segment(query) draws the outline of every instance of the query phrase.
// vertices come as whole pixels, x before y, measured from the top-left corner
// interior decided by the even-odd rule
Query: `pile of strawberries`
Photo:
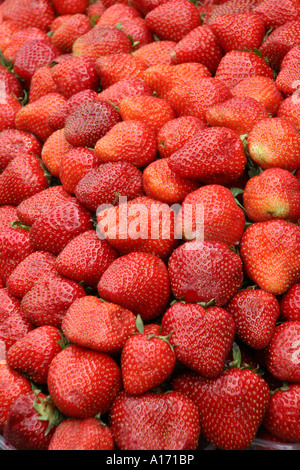
[[[21,450],[202,450],[209,442],[220,450],[245,450],[258,438],[275,443],[300,443],[300,105],[300,0],[119,0],[3,0],[0,6],[0,419],[0,433],[9,448]]]

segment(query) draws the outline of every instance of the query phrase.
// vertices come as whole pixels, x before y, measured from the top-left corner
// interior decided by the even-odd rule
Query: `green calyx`
[[[38,418],[40,421],[44,421],[48,422],[48,426],[44,434],[47,435],[53,427],[57,427],[64,419],[63,415],[60,412],[56,407],[50,395],[45,398],[40,397],[39,395],[41,391],[35,388],[34,392],[36,396],[34,400],[33,407],[37,412],[39,414]]]

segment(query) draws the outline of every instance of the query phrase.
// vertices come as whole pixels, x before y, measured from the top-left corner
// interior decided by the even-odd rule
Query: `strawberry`
[[[121,80],[102,91],[98,94],[99,99],[102,99],[110,102],[117,107],[118,107],[121,100],[127,96],[133,96],[148,95],[148,96],[152,95],[152,92],[148,85],[144,81],[143,79],[135,78],[130,78]]]
[[[234,16],[239,14],[252,12],[255,8],[260,2],[262,0],[227,0],[229,1],[221,2],[217,3],[213,8],[208,17],[204,16],[204,23],[210,24],[214,21],[219,17],[226,15],[234,15]]]
[[[115,446],[114,441],[110,427],[101,422],[96,416],[84,419],[78,419],[74,418],[64,419],[56,428],[48,446],[48,450],[52,451],[65,450],[63,451],[80,450],[84,451],[99,450],[114,450]]]
[[[129,53],[118,53],[114,54],[105,55],[98,58],[95,63],[97,71],[99,76],[102,89],[104,90],[110,86],[122,80],[129,78],[142,78],[143,73],[147,68],[146,63],[140,58]]]
[[[29,154],[21,154],[12,159],[0,176],[0,200],[1,204],[9,204],[17,206],[19,204],[24,200],[45,189],[48,187],[48,182],[41,165],[41,160],[36,156]]]
[[[179,176],[194,179],[206,184],[219,184],[223,185],[228,184],[240,177],[243,173],[246,165],[246,159],[242,142],[238,135],[233,130],[223,127],[212,127],[201,131],[188,140],[185,145],[171,155],[169,162],[170,168]],[[230,153],[230,161],[227,159]]]
[[[263,0],[253,9],[254,13],[258,15],[262,18],[265,24],[268,31],[270,28],[275,29],[289,21],[296,20],[300,20],[300,10],[299,3],[295,0]]]
[[[241,135],[248,134],[255,125],[262,120],[269,117],[268,111],[264,105],[253,98],[249,97],[234,97],[224,102],[219,103],[212,106],[207,109],[205,115],[205,119],[208,124],[213,127],[226,127],[233,130]]]
[[[193,29],[188,33],[178,42],[176,44],[171,54],[172,59],[172,63],[177,64],[188,62],[199,62],[208,68],[211,74],[215,73],[223,55],[223,52],[219,43],[211,28],[207,25],[202,25]]]
[[[235,86],[231,90],[232,95],[235,97],[249,97],[254,99],[263,104],[267,110],[271,115],[276,116],[278,110],[284,98],[283,94],[281,92],[278,88],[274,80],[268,77],[258,75],[258,76],[249,77],[241,81]]]
[[[0,108],[0,132],[7,129],[14,129],[17,127],[16,122],[16,118],[18,114],[22,109],[22,107],[19,101],[13,94],[9,94],[5,92],[1,93]]]
[[[17,211],[16,206],[8,205],[4,205],[0,207],[0,230],[10,227],[12,223],[18,221]]]
[[[270,390],[265,380],[251,369],[235,368],[223,371],[217,378],[204,380],[202,376],[187,374],[179,377],[173,384],[174,389],[180,393],[184,393],[193,400],[199,409],[202,434],[204,438],[222,450],[246,450],[253,441],[260,426],[268,405],[270,397]]]
[[[246,229],[241,240],[240,248],[240,252],[244,265],[245,271],[249,278],[261,288],[275,295],[284,294],[294,283],[299,282],[300,276],[300,254],[299,245],[300,233],[299,226],[285,220],[274,219],[264,222],[258,222],[251,225]]]
[[[173,107],[176,113],[177,117],[186,116],[193,116],[205,121],[205,112],[210,107],[228,100],[232,97],[230,90],[223,82],[213,77],[205,77],[193,82],[180,83],[176,85],[167,93],[166,98]]]
[[[192,30],[200,26],[200,16],[196,5],[186,0],[170,0],[165,2],[153,9],[145,16],[145,20],[148,27],[153,34],[161,40],[166,40],[178,42]]]
[[[79,418],[84,418],[93,417],[99,413],[104,414],[109,410],[114,400],[121,388],[121,371],[115,360],[107,354],[85,348],[75,345],[70,345],[55,356],[51,363],[49,370],[47,383],[50,395],[54,403],[61,413],[68,417]]]
[[[144,96],[129,96],[122,99],[119,104],[119,110],[122,121],[133,120],[140,120],[147,123],[156,134],[166,122],[176,117],[175,111],[172,105],[167,100],[153,96],[142,95]]]
[[[299,301],[300,287],[300,283],[296,283],[291,286],[285,294],[281,297],[280,302],[280,318],[286,321],[300,321],[300,305]]]
[[[12,22],[21,29],[25,29],[29,27],[37,27],[46,32],[50,31],[50,26],[55,17],[55,12],[51,3],[47,0],[41,0],[38,2],[32,2],[32,0],[17,0],[8,3],[2,10],[3,20]]]
[[[72,145],[66,140],[65,135],[64,127],[55,131],[53,129],[52,132],[46,140],[43,145],[41,153],[41,158],[46,168],[50,174],[54,177],[59,177],[59,171],[61,163],[62,157],[70,151],[74,149],[74,146]],[[49,122],[49,118],[53,115],[53,111],[51,111],[46,121]],[[61,104],[58,108],[58,110],[61,109]]]
[[[109,302],[115,303],[131,311],[136,315],[140,315],[143,321],[148,321],[161,315],[164,311],[170,299],[170,284],[168,271],[164,262],[155,255],[148,253],[132,252],[118,258],[110,264],[99,280],[98,287],[98,291],[101,298]]]
[[[300,50],[300,46],[296,46],[291,49],[284,57],[281,64],[279,72],[276,78],[276,85],[280,91],[284,94],[285,97],[295,94],[297,99],[297,92],[299,88],[299,64]]]
[[[98,22],[97,21],[107,8],[104,3],[103,0],[96,0],[93,2],[89,2],[89,4],[85,11],[85,13],[88,17],[90,19],[94,19],[95,22]]]
[[[21,300],[21,310],[24,317],[37,327],[46,326],[52,326],[60,330],[63,317],[70,306],[75,300],[86,295],[82,286],[74,281],[67,279],[55,272],[49,272],[39,279]]]
[[[241,286],[243,279],[243,268],[242,261],[239,255],[230,249],[228,246],[221,242],[206,240],[202,241],[196,240],[184,243],[173,251],[169,259],[168,268],[172,291],[176,299],[185,301],[191,303],[215,301],[215,305],[221,307],[225,305],[237,292]]]
[[[116,304],[108,302],[104,302],[100,299],[94,296],[86,296],[74,302],[67,311],[62,323],[62,330],[66,338],[71,342],[76,345],[112,355],[115,356],[121,353],[126,340],[132,333],[136,331],[136,317],[132,312]]]
[[[50,43],[45,40],[30,40],[21,46],[15,56],[14,63],[14,72],[24,81],[24,85],[29,89],[31,79],[35,71],[40,67],[45,65],[49,65],[56,57],[60,55],[60,51],[52,42]]]
[[[8,419],[9,413],[10,408],[15,401],[19,396],[23,395],[32,391],[31,386],[29,379],[28,379],[18,372],[9,367],[5,362],[0,362],[0,367],[0,431],[3,435],[3,431]]]
[[[218,67],[215,74],[216,78],[222,81],[231,89],[241,81],[249,77],[260,75],[272,79],[274,78],[272,69],[264,60],[261,56],[254,52],[250,51],[246,51],[232,50],[224,55],[219,63]]]
[[[12,368],[26,375],[34,382],[38,384],[45,384],[47,381],[49,367],[52,360],[62,349],[60,342],[62,338],[60,331],[56,328],[51,326],[46,325],[35,328],[22,338],[17,341],[12,345],[7,353],[6,358],[8,365]]]
[[[0,340],[2,346],[6,352],[19,340],[35,329],[35,325],[31,324],[33,323],[26,318],[25,318],[20,307],[13,312],[9,316],[6,320],[0,323]]]
[[[52,69],[52,77],[58,88],[60,93],[68,99],[69,98],[80,91],[89,89],[93,90],[97,90],[99,85],[99,81],[94,62],[90,57],[73,57],[60,63],[55,64]]]
[[[161,334],[165,336],[173,332],[170,339],[170,343],[175,346],[175,353],[177,361],[192,370],[198,372],[201,376],[211,378],[218,376],[224,367],[226,357],[232,347],[235,333],[235,324],[233,319],[227,311],[220,307],[213,306],[206,309],[201,305],[177,302],[164,313],[161,324]]]
[[[34,222],[38,219],[44,214],[48,213],[50,210],[66,200],[70,199],[73,197],[64,190],[62,186],[53,186],[43,190],[28,198],[19,204],[16,209],[17,215],[20,221],[23,225],[28,226],[32,226]]]
[[[126,161],[132,164],[138,168],[146,167],[149,164],[154,161],[157,155],[157,148],[155,132],[152,129],[147,123],[140,120],[129,120],[127,121],[122,121],[118,123],[100,139],[97,142],[94,149],[96,155],[101,163],[122,161]]]
[[[263,171],[257,176],[250,178],[246,185],[243,195],[243,203],[245,211],[249,219],[255,222],[261,222],[276,218],[281,219],[289,220],[296,223],[300,217],[300,185],[296,176],[289,171],[279,168],[270,168]]]
[[[39,391],[32,391],[17,397],[10,409],[7,422],[4,429],[4,439],[17,450],[38,450],[40,451],[47,450],[51,438],[60,419],[51,399]]]
[[[156,7],[163,3],[164,3],[168,0],[134,0],[132,3],[141,13],[144,16]],[[104,0],[106,1],[108,0]]]
[[[140,12],[133,6],[123,3],[114,3],[106,8],[106,10],[102,13],[100,17],[97,21],[97,28],[101,25],[116,25],[120,20],[126,19],[141,18]]]
[[[200,131],[205,129],[206,125],[202,120],[194,116],[185,115],[171,120],[165,123],[161,128],[157,134],[157,147],[160,157],[165,158],[169,157],[178,150],[193,136]]]
[[[243,211],[237,204],[232,192],[227,188],[221,185],[205,185],[189,193],[184,199],[177,217],[178,230],[182,235],[185,240],[193,240],[202,234],[197,232],[198,227],[196,225],[200,222],[200,229],[204,229],[204,240],[212,240],[224,243],[229,246],[234,246],[239,242],[243,234],[245,226],[245,216]],[[203,225],[199,219],[198,221],[199,216],[203,218]]]
[[[45,65],[36,69],[31,79],[29,91],[29,98],[28,103],[32,103],[42,97],[49,94],[54,93],[59,94],[59,89],[57,85],[54,81],[52,75],[52,66],[48,65]]]
[[[177,43],[173,41],[162,40],[160,41],[155,41],[145,45],[136,50],[132,52],[134,56],[141,58],[145,62],[148,67],[160,64],[172,64],[171,53]]]
[[[145,195],[150,198],[157,199],[157,200],[170,205],[181,203],[188,194],[198,188],[201,184],[196,181],[184,178],[182,178],[174,173],[169,166],[169,158],[164,158],[158,159],[147,165],[143,172],[143,187]]]
[[[46,42],[50,45],[52,42],[51,38],[47,34],[47,33],[38,27],[27,27],[29,28],[22,29],[16,32],[11,39],[11,40],[7,46],[3,51],[3,56],[5,60],[14,64],[16,55],[21,47],[26,43],[32,40],[41,40]]]
[[[12,38],[17,32],[21,30],[21,28],[16,24],[9,20],[3,21],[3,14],[1,15],[0,32],[0,51],[2,52],[10,45]]]
[[[114,248],[121,254],[127,254],[133,251],[151,253],[163,259],[167,258],[178,244],[175,232],[175,212],[168,205],[157,200],[145,196],[141,196],[129,201],[121,201],[122,203],[115,207],[108,207],[100,208],[97,212],[97,230],[100,237],[107,239]]]
[[[1,94],[4,93],[8,94],[13,94],[19,99],[23,97],[23,88],[21,83],[19,79],[9,70],[5,67],[1,65],[0,66],[0,76],[1,90]]]
[[[113,53],[130,53],[132,49],[132,43],[126,34],[113,25],[100,25],[100,26],[93,28],[88,32],[76,39],[73,44],[72,52],[75,57],[82,56],[88,56],[96,59],[101,56]]]
[[[86,33],[92,29],[91,23],[89,19],[85,14],[78,13],[73,15],[72,15],[65,21],[53,32],[52,39],[53,44],[63,53],[71,53],[75,40],[82,35]]]
[[[91,170],[80,180],[75,189],[75,195],[80,204],[92,212],[96,213],[98,209],[101,210],[102,206],[108,204],[116,204],[121,196],[128,200],[135,199],[143,194],[142,183],[142,171],[137,168],[131,163],[122,161],[103,163],[98,167]]]
[[[275,117],[275,118],[262,120],[253,127],[248,136],[248,149],[251,159],[263,169],[273,168],[275,167],[290,171],[294,171],[298,169],[300,165],[300,135],[296,128],[291,122],[284,118]]]
[[[91,169],[96,168],[101,164],[95,152],[92,150],[85,147],[76,147],[67,153],[63,155],[61,161],[59,171],[59,178],[61,182],[64,189],[69,193],[74,194],[77,184]]]
[[[32,134],[24,131],[20,131],[15,129],[4,129],[0,134],[0,171],[2,172],[6,167],[11,160],[16,157],[22,155],[26,154],[35,155],[40,158],[42,148],[41,144],[36,137]]]
[[[284,118],[291,122],[296,128],[299,132],[300,126],[300,118],[298,102],[295,98],[296,97],[292,95],[284,99],[281,103],[278,109],[277,113],[277,117]]]
[[[92,214],[78,202],[74,196],[63,201],[42,214],[36,219],[31,227],[29,234],[32,245],[38,250],[47,251],[57,256],[67,244],[67,243],[78,235],[93,228]]]
[[[0,308],[0,323],[6,321],[9,316],[20,309],[20,300],[15,297],[11,294],[10,293],[6,287],[2,287],[4,288],[0,288],[0,297],[1,301]]]
[[[66,98],[59,93],[48,93],[35,101],[24,106],[18,111],[15,117],[15,125],[16,129],[28,132],[30,132],[35,135],[37,139],[44,143],[49,138],[53,131],[48,124],[47,120],[50,113],[56,108],[65,102]]]
[[[76,14],[80,13],[84,13],[88,5],[88,0],[52,0],[52,3],[54,7],[56,12],[59,16],[69,14],[73,15]]]
[[[105,240],[100,240],[95,230],[89,230],[79,235],[69,242],[57,257],[55,267],[60,274],[78,283],[82,282],[87,286],[96,288],[99,281],[102,275],[111,263],[117,258],[117,254],[113,247]]]
[[[268,407],[263,418],[263,426],[275,437],[286,442],[300,442],[299,411],[300,389],[300,384],[289,384],[287,387],[276,390],[274,394],[271,395]]]
[[[152,43],[154,39],[153,35],[148,27],[146,22],[143,17],[136,17],[132,18],[121,18],[115,26],[128,36],[132,41],[132,52],[140,48],[145,45]]]
[[[300,370],[299,361],[299,340],[300,322],[291,320],[281,323],[275,327],[275,331],[265,351],[265,362],[268,370],[274,377],[286,382],[295,383],[299,383]]]
[[[275,331],[276,323],[280,314],[280,306],[276,296],[260,289],[247,289],[239,292],[234,296],[226,306],[226,310],[232,315],[235,323],[237,337],[247,345],[254,349],[263,349],[268,345]]]
[[[271,32],[271,33],[263,42],[260,48],[261,53],[264,58],[268,61],[270,67],[271,67],[278,72],[280,68],[283,59],[286,54],[294,47],[300,45],[300,19],[288,21]]]
[[[120,114],[112,104],[107,101],[98,100],[98,102],[86,101],[80,105],[66,118],[64,130],[65,138],[69,143],[75,147],[94,147],[97,141],[107,133],[116,123],[120,122],[121,118]]]
[[[138,396],[132,396],[122,391],[113,402],[109,415],[111,428],[117,447],[121,450],[196,450],[201,430],[198,409],[191,399],[180,393],[172,391],[165,393],[148,392]]]
[[[131,395],[140,395],[149,391],[160,385],[172,375],[176,362],[176,357],[173,346],[171,345],[169,336],[165,336],[152,334],[148,334],[144,332],[144,324],[138,326],[139,334],[134,334],[128,337],[123,347],[121,357],[121,362],[122,378],[125,392]]]

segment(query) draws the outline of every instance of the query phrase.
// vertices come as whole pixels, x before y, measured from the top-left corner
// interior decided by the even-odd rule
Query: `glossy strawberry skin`
[[[97,156],[94,151],[88,148],[84,147],[76,147],[71,150],[67,153],[63,155],[60,163],[59,172],[59,178],[61,182],[64,189],[69,193],[74,195],[76,187],[79,182],[88,172],[94,168],[98,168],[100,164],[99,160]]]
[[[0,277],[5,284],[10,275],[20,262],[26,258],[29,255],[35,251],[33,246],[29,238],[29,232],[25,229],[17,227],[15,228],[9,227],[0,231]]]
[[[20,28],[24,29],[31,26],[38,27],[47,33],[50,29],[50,26],[55,17],[55,12],[52,6],[48,0],[42,0],[36,4],[31,2],[31,0],[18,0],[15,2],[10,2],[3,7],[3,20],[12,22]]]
[[[73,44],[77,38],[91,30],[92,26],[90,20],[86,15],[81,13],[76,14],[72,15],[61,25],[54,31],[51,39],[54,45],[63,53],[71,53],[72,51]]]
[[[128,78],[120,81],[112,85],[98,94],[99,99],[103,99],[111,102],[113,105],[118,106],[121,100],[127,96],[138,96],[146,94],[146,95],[150,96],[152,93],[151,89],[148,86],[143,79],[135,78]]]
[[[147,66],[143,59],[129,53],[118,53],[101,56],[95,61],[96,69],[100,80],[102,91],[122,80],[130,78],[142,78],[143,73],[147,68]]]
[[[299,306],[300,306],[299,300],[300,288],[300,283],[294,283],[290,288],[280,299],[280,318],[284,320],[299,321],[300,319],[300,310]]]
[[[51,175],[59,179],[59,172],[62,156],[75,148],[66,140],[65,135],[64,128],[55,131],[51,128],[52,129],[51,133],[48,137],[44,143],[42,150],[41,158],[46,168]],[[47,122],[50,128],[49,122],[47,117]],[[53,113],[51,112],[48,117]]]
[[[162,41],[155,41],[145,45],[134,51],[133,50],[133,55],[140,57],[146,63],[148,67],[153,66],[160,64],[166,64],[170,65],[172,62],[171,54],[173,50],[177,43],[173,41],[160,40]]]
[[[0,312],[0,323],[4,322],[10,315],[16,311],[18,311],[20,307],[20,300],[11,295],[7,288],[3,287],[0,290],[1,307]]]
[[[264,0],[257,5],[254,9],[254,13],[258,15],[264,20],[267,30],[271,28],[275,29],[289,21],[294,20],[300,20],[300,10],[298,2],[294,0],[273,1],[269,0]]]
[[[1,172],[3,171],[11,160],[21,154],[30,154],[35,156],[40,157],[42,148],[41,144],[37,138],[32,134],[27,132],[21,131],[14,129],[6,129],[1,132],[0,137],[1,151],[0,162],[0,166]]]
[[[52,2],[56,12],[59,16],[69,14],[73,15],[74,14],[83,13],[86,9],[88,5],[88,1],[86,0],[78,0],[74,1],[70,0],[55,0]]]
[[[0,340],[4,346],[6,352],[11,348],[17,341],[21,339],[34,329],[35,327],[32,322],[25,318],[22,312],[20,307],[10,314],[8,318],[0,324]]]

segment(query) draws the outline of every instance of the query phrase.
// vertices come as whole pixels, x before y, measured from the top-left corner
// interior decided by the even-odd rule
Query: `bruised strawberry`
[[[110,355],[86,348],[75,345],[70,345],[55,356],[50,366],[48,376],[48,387],[50,395],[58,409],[67,417],[80,418],[84,418],[93,417],[99,413],[103,414],[107,413],[115,399],[121,388],[121,372],[117,363]],[[76,390],[76,396],[74,396],[74,390]]]
[[[94,168],[97,168],[100,164],[98,157],[94,151],[88,148],[84,147],[76,147],[71,150],[67,153],[63,155],[60,163],[59,172],[59,178],[61,182],[64,189],[71,194],[74,194],[76,187],[78,183],[88,172]]]
[[[192,370],[198,372],[201,376],[211,378],[218,376],[224,368],[225,360],[232,347],[235,331],[235,324],[233,318],[224,308],[213,306],[206,309],[202,306],[188,303],[177,302],[164,313],[161,324],[161,335],[166,336],[172,333],[169,341],[172,345],[176,346],[174,350],[177,361]]]
[[[60,274],[79,283],[83,282],[87,286],[96,288],[99,281],[102,275],[108,267],[117,257],[117,253],[111,245],[105,240],[100,240],[95,230],[90,230],[79,235],[70,241],[57,257],[55,267]]]
[[[86,296],[73,302],[64,317],[61,328],[66,338],[74,344],[83,347],[112,355],[120,354],[128,337],[136,331],[136,317],[131,311],[113,303],[105,302],[94,296]]]
[[[37,138],[31,133],[14,129],[4,129],[0,134],[0,171],[2,172],[6,167],[11,160],[16,157],[22,155],[27,154],[34,155],[40,158],[41,154],[42,148],[41,144]]]
[[[280,318],[286,321],[300,321],[300,305],[299,301],[300,289],[300,283],[294,283],[288,290],[280,299]]]
[[[116,83],[101,91],[98,95],[99,99],[102,99],[110,102],[114,105],[118,107],[121,100],[127,96],[152,95],[152,91],[143,79],[137,78],[127,78]]]
[[[104,90],[110,86],[122,80],[130,78],[142,78],[144,72],[147,68],[146,63],[140,58],[129,53],[118,53],[101,56],[95,62],[97,72],[99,76],[101,87]]]
[[[206,240],[202,241],[196,240],[184,243],[173,251],[168,262],[168,268],[172,291],[177,300],[182,300],[192,303],[202,302],[206,303],[214,300],[217,306],[224,306],[240,288],[243,280],[243,264],[239,255],[231,250],[228,246],[221,242]]]
[[[140,58],[145,62],[148,67],[153,66],[160,64],[172,64],[171,53],[177,43],[173,41],[162,40],[160,41],[154,41],[148,44],[146,44],[138,49],[132,52],[134,55]]]
[[[109,302],[115,303],[131,311],[136,315],[140,315],[143,321],[147,321],[157,317],[163,313],[170,299],[170,283],[168,271],[164,262],[156,256],[150,253],[145,253],[133,252],[122,256],[113,261],[100,278],[98,285],[98,291],[101,298]]]

